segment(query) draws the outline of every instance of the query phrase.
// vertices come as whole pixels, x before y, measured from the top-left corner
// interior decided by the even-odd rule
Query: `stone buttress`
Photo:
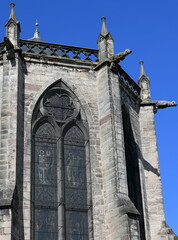
[[[24,111],[23,100],[24,93],[22,67],[21,51],[19,47],[19,41],[20,25],[16,18],[14,10],[14,4],[11,4],[11,10],[10,17],[6,25],[6,36],[4,39],[4,46],[1,55],[2,68],[1,89],[1,136],[0,170],[1,168],[0,175],[1,208],[0,208],[2,220],[0,224],[1,234],[2,235],[1,239],[12,239],[14,234],[20,240],[21,225],[23,217],[22,214],[22,203],[23,169],[23,136],[24,132],[23,125],[23,115]]]
[[[98,50],[49,43],[42,41],[37,28],[33,38],[26,40],[20,39],[20,24],[16,19],[14,8],[15,4],[11,4],[10,18],[6,24],[6,36],[0,46],[0,89],[1,93],[0,104],[0,142],[1,146],[0,151],[0,240],[34,240],[43,239],[46,233],[50,240],[67,240],[67,230],[65,213],[67,205],[63,188],[65,187],[63,142],[65,137],[64,124],[70,129],[71,125],[85,136],[83,148],[85,147],[86,165],[87,208],[78,212],[78,217],[82,213],[87,214],[87,229],[85,229],[85,235],[81,233],[86,224],[77,222],[73,223],[73,231],[70,235],[70,239],[74,240],[76,235],[84,240],[175,240],[176,236],[166,223],[164,215],[163,201],[155,131],[154,116],[158,109],[176,105],[176,102],[160,101],[152,101],[150,95],[150,82],[144,71],[143,62],[141,62],[141,72],[138,84],[125,72],[119,64],[132,51],[128,49],[114,55],[114,41],[106,26],[106,19],[102,17],[102,28],[98,38]],[[34,176],[38,176],[36,167],[39,163],[35,162],[36,154],[34,145],[37,126],[41,127],[45,121],[49,128],[54,135],[53,144],[56,148],[57,174],[56,180],[58,183],[54,195],[44,189],[39,193],[49,199],[58,194],[54,209],[57,213],[56,219],[40,215],[39,220],[36,213],[45,213],[46,208],[50,213],[51,209],[45,205],[36,204],[38,196],[34,190],[36,186]],[[55,112],[49,112],[44,108],[63,111],[70,110],[60,122],[55,120]],[[59,100],[61,96],[71,100],[60,106],[50,106],[50,101],[53,97]],[[42,216],[46,221],[40,221]],[[77,115],[72,119],[71,114]],[[72,178],[76,177],[75,170]],[[51,199],[47,204],[51,206]],[[69,210],[74,211],[76,206]],[[53,233],[51,229],[57,229]],[[40,141],[44,143],[44,138]],[[58,129],[55,133],[54,129]]]
[[[147,211],[148,220],[150,228],[150,239],[174,239],[175,235],[174,233],[165,222],[164,208],[163,204],[162,187],[160,174],[160,170],[158,156],[158,150],[157,146],[155,124],[154,119],[154,115],[157,111],[159,109],[173,106],[177,106],[175,102],[163,101],[152,101],[150,93],[150,79],[146,75],[143,65],[143,61],[140,61],[140,76],[138,82],[141,89],[141,97],[142,101],[140,105],[140,126],[141,132],[142,152],[142,156],[141,156],[144,167],[145,181],[145,188],[147,200]]]

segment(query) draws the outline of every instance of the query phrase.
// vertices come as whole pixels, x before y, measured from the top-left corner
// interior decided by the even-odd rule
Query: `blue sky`
[[[64,0],[66,1],[53,0],[49,1],[35,0],[26,1],[22,0],[15,0],[16,5],[15,9],[17,18],[21,23],[21,39],[27,39],[32,38],[35,30],[35,21],[38,19],[41,38],[48,42],[92,48],[97,48],[96,40],[101,29],[101,23],[100,18],[104,15],[107,19],[107,26],[115,41],[115,54],[128,48],[134,51],[120,64],[136,82],[139,76],[139,66],[138,62],[142,59],[145,63],[145,70],[151,81],[151,95],[153,100],[173,100],[178,102],[178,17],[177,8],[178,10],[178,0],[119,0],[92,0],[88,1],[84,0]],[[178,107],[174,107],[161,110],[155,115],[160,163],[166,216],[167,223],[172,227],[174,231],[178,234],[178,222],[177,218],[178,214],[178,156],[177,152],[178,148]],[[5,33],[5,29],[4,24],[8,21],[11,1],[7,0],[6,1],[0,0],[1,4],[0,31],[0,40],[2,43]]]

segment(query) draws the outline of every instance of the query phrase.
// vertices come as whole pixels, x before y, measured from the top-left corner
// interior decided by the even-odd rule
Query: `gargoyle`
[[[153,101],[150,99],[146,100],[145,100],[141,102],[141,105],[144,106],[148,106],[152,105],[154,107],[153,111],[155,112],[153,113],[157,113],[158,109],[163,109],[169,107],[177,106],[177,103],[174,101]]]
[[[126,51],[121,52],[110,57],[110,60],[113,62],[118,63],[122,60],[124,60],[126,56],[132,53],[132,51],[128,49],[124,50]]]
[[[111,56],[109,59],[111,62],[110,69],[114,71],[117,70],[118,66],[117,68],[117,65],[120,61],[125,59],[125,57],[131,53],[132,53],[132,51],[128,49],[126,49],[126,50],[117,54]]]
[[[174,106],[177,106],[177,103],[174,101],[154,101],[155,105],[156,105],[157,109],[161,109]]]
[[[14,47],[12,43],[9,39],[10,38],[4,37],[4,41],[6,48],[7,55],[7,59],[10,60],[15,58]]]
[[[153,101],[154,104],[155,102],[155,108],[154,112],[156,113],[158,109],[163,109],[169,107],[177,106],[177,103],[174,101]]]

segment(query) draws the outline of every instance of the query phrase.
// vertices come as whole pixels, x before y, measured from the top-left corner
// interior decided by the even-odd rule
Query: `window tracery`
[[[75,97],[67,90],[63,86],[61,82],[59,85],[52,88],[45,92],[37,105],[33,115],[32,128],[33,139],[32,156],[32,199],[33,205],[32,209],[33,227],[33,240],[56,240],[60,238],[68,240],[88,240],[88,213],[89,207],[88,200],[87,183],[86,144],[86,137],[83,130],[85,128],[80,115],[80,106]]]

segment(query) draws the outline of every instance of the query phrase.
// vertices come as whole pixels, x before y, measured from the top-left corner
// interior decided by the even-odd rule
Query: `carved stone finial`
[[[38,26],[39,26],[37,19],[35,24],[36,28],[36,31],[35,29],[34,37],[32,38],[39,39],[40,41],[41,37],[40,39],[40,34],[38,30]]]
[[[38,25],[39,27],[38,21],[37,19],[35,24],[37,31],[38,29]]]
[[[13,8],[15,7],[15,3],[11,3],[10,5],[12,9]]]
[[[16,21],[16,17],[14,8],[15,6],[15,4],[13,3],[10,4],[11,10],[9,19],[14,19],[12,20]]]
[[[36,27],[36,28],[33,38],[32,38],[28,40],[39,41],[43,41],[40,36],[40,33],[38,29],[39,24],[37,20],[36,21],[35,25]]]
[[[106,17],[102,17],[101,19],[102,21],[102,25],[101,34],[104,36],[108,34],[108,32],[106,24]]]
[[[144,68],[144,62],[142,61],[138,62],[140,63],[140,76],[138,80],[139,87],[141,88],[141,92],[140,95],[142,100],[145,101],[149,101],[151,100],[150,89],[150,80],[148,76],[146,74]]]
[[[139,64],[140,62],[140,77],[144,75],[145,77],[146,75],[144,68],[144,61],[140,61]]]
[[[5,24],[6,30],[6,36],[14,46],[16,48],[20,47],[19,46],[20,34],[21,29],[20,28],[20,23],[21,22],[17,21],[16,16],[14,9],[15,5],[14,3],[11,3],[10,6],[11,7],[9,19],[7,23]]]
[[[102,61],[108,60],[109,56],[110,56],[114,54],[114,41],[111,35],[108,31],[106,25],[106,18],[104,17],[101,18],[102,24],[102,26],[101,31],[98,37],[97,44],[98,42],[99,54],[99,62],[104,62]]]

